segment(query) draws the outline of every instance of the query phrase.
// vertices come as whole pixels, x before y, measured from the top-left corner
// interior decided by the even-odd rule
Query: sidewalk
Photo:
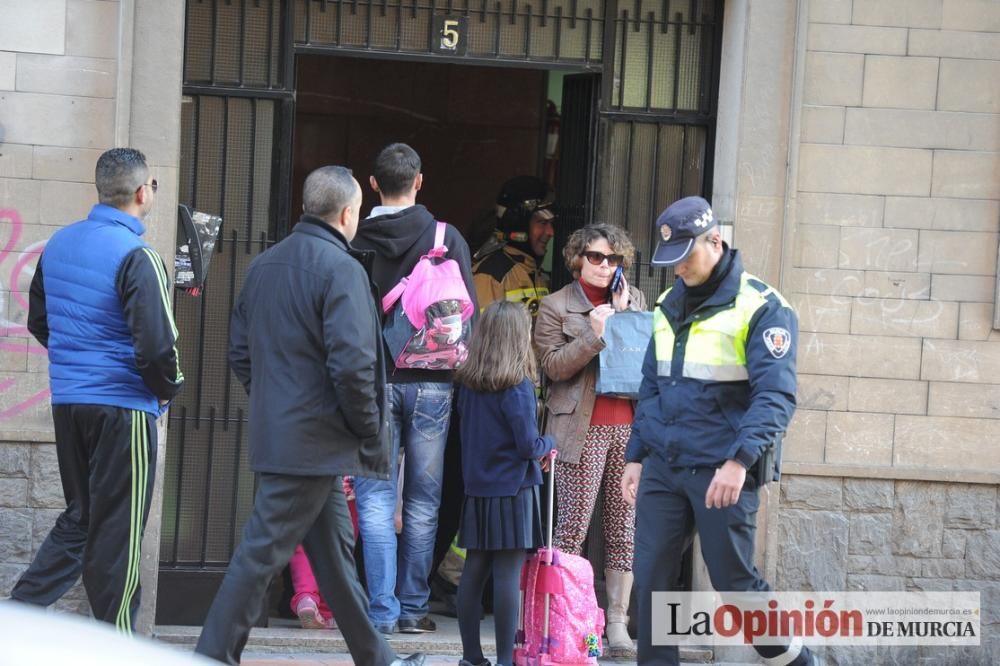
[[[338,630],[302,630],[296,621],[272,618],[268,628],[256,628],[251,632],[244,655],[243,664],[247,666],[342,666],[352,664],[346,645]],[[430,665],[457,664],[462,652],[457,620],[432,613],[432,618],[437,624],[437,632],[422,634],[394,634],[389,642],[398,655],[405,656],[415,652],[422,652],[429,656],[426,663]],[[193,648],[201,627],[179,626],[155,626],[153,634],[156,639],[171,644]],[[481,625],[483,650],[490,660],[495,653],[492,616],[486,616]],[[681,650],[682,663],[697,664],[712,664],[711,650]],[[602,664],[627,663],[631,662],[600,659]]]

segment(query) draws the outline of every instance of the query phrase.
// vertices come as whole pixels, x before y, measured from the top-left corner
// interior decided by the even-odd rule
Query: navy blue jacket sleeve
[[[501,405],[503,412],[507,416],[513,432],[514,442],[520,455],[526,459],[539,459],[554,448],[554,439],[550,436],[540,436],[537,427],[537,402],[533,384],[528,380],[507,390],[502,398]]]
[[[184,380],[180,367],[176,345],[178,334],[173,318],[170,300],[170,286],[163,261],[155,251],[148,247],[139,247],[127,255],[118,272],[117,287],[126,321],[131,333],[136,366],[148,388],[161,401],[169,401],[179,392]]]
[[[786,430],[796,407],[796,357],[798,342],[798,324],[795,312],[772,293],[766,305],[760,308],[751,321],[746,342],[746,357],[750,388],[750,404],[741,421],[736,439],[727,453],[726,458],[735,460],[747,468],[754,464],[764,448]]]
[[[369,439],[379,435],[381,423],[381,408],[378,402],[377,384],[378,378],[378,353],[376,345],[381,344],[376,310],[367,276],[361,265],[353,260],[328,281],[322,309],[323,335],[327,354],[326,365],[328,375],[347,426],[353,434],[362,439]]]
[[[27,323],[27,327],[29,331],[43,347],[48,348],[49,328],[47,322],[47,311],[44,288],[41,257],[39,258],[29,291],[29,309]]]
[[[626,462],[642,462],[649,452],[644,443],[642,433],[644,428],[648,431],[654,431],[656,427],[649,414],[655,413],[659,408],[659,388],[657,378],[657,370],[655,344],[655,338],[651,337],[647,346],[642,369],[642,376],[635,414],[629,440],[626,447],[625,458]]]

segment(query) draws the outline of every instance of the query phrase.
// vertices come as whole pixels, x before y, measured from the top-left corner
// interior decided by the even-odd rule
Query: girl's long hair
[[[494,392],[501,391],[521,383],[526,377],[534,380],[536,376],[536,367],[531,338],[531,322],[526,308],[523,304],[507,301],[498,301],[489,305],[482,313],[476,325],[469,348],[468,358],[456,371],[456,381],[478,392]]]

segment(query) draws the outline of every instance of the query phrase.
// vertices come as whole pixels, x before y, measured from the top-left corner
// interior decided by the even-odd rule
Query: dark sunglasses
[[[609,267],[616,267],[622,264],[624,260],[624,256],[619,254],[612,254],[608,255],[595,251],[586,251],[581,254],[593,265],[599,266],[606,260],[607,260]]]
[[[147,185],[151,188],[154,193],[156,193],[158,188],[158,184],[155,178],[148,183],[144,183],[137,188],[136,192],[137,192]]]

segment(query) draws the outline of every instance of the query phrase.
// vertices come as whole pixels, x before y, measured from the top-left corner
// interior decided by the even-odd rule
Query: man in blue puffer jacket
[[[82,576],[94,617],[114,625],[124,634],[132,633],[138,612],[140,546],[153,488],[157,447],[155,421],[183,384],[176,346],[178,334],[171,315],[170,286],[163,260],[142,239],[143,221],[153,206],[158,181],[151,179],[144,155],[133,148],[115,148],[100,155],[94,172],[99,201],[86,219],[61,229],[47,242],[30,287],[28,329],[48,351],[53,418],[58,462],[67,506],[11,594],[13,600],[44,606],[54,603]]]

